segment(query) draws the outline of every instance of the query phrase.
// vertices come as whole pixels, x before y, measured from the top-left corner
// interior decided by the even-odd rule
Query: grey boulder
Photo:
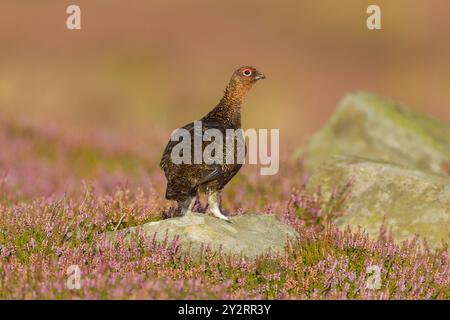
[[[163,240],[166,235],[171,239],[178,235],[182,249],[190,249],[193,256],[199,255],[202,245],[208,245],[212,250],[216,251],[220,248],[225,253],[237,254],[252,259],[258,255],[270,251],[276,253],[284,252],[287,239],[294,240],[298,237],[297,232],[291,227],[281,222],[274,215],[247,214],[231,217],[231,223],[200,213],[189,213],[184,216],[154,222],[150,222],[141,226],[126,229],[108,233],[108,236],[114,238],[118,232],[124,232],[127,239],[141,228],[145,235],[151,238],[156,234],[157,240]]]
[[[450,125],[425,115],[414,112],[389,99],[370,93],[358,92],[345,96],[339,104],[335,113],[332,117],[318,133],[314,135],[307,146],[305,163],[307,171],[314,172],[325,161],[336,155],[350,155],[385,161],[425,171],[444,174],[444,167],[450,160]]]
[[[313,192],[320,185],[324,199],[330,198],[333,187],[341,188],[353,179],[353,184],[350,189],[351,195],[344,208],[345,214],[335,220],[335,225],[343,227],[349,226],[354,230],[359,226],[365,229],[375,239],[386,216],[386,227],[392,230],[394,239],[399,241],[409,239],[416,235],[426,239],[432,248],[440,247],[443,242],[449,243],[450,229],[450,177],[439,175],[380,161],[354,157],[335,157],[324,163],[320,168],[311,178],[307,187],[308,191]]]

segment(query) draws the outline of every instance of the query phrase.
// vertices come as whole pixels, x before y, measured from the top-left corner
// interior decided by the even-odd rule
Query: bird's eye
[[[248,77],[252,74],[252,70],[250,69],[246,69],[243,71],[243,75],[247,77]]]

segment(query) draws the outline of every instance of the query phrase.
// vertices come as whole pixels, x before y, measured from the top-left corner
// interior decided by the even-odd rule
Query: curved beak
[[[267,78],[266,77],[263,73],[258,73],[254,78],[255,80],[259,80]]]

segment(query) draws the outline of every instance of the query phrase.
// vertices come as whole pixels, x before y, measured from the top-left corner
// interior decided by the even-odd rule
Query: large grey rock
[[[407,110],[391,100],[370,93],[358,92],[345,97],[339,104],[336,112],[326,125],[310,141],[306,149],[306,155],[305,164],[308,171],[313,172],[325,161],[334,155],[351,155],[374,159],[382,160],[430,172],[443,173],[443,164],[450,161],[450,125],[423,115]]]
[[[252,258],[269,250],[272,252],[283,252],[288,238],[294,241],[298,235],[294,229],[278,220],[274,215],[268,215],[248,214],[231,217],[231,223],[200,213],[189,213],[184,216],[148,223],[138,227],[132,227],[127,229],[109,233],[108,236],[113,237],[119,232],[125,232],[126,237],[129,237],[141,228],[148,237],[152,238],[156,232],[158,240],[162,240],[167,232],[170,240],[178,235],[182,248],[186,249],[190,247],[193,255],[197,255],[200,251],[202,244],[209,245],[211,249],[217,250],[220,246],[225,253],[242,254],[248,258]]]
[[[359,226],[363,227],[372,237],[377,237],[385,215],[388,228],[392,228],[394,239],[403,240],[413,237],[415,233],[426,239],[433,248],[439,247],[443,241],[449,243],[450,227],[450,177],[442,176],[383,162],[351,157],[336,157],[322,165],[318,171],[311,177],[307,187],[310,192],[321,186],[325,200],[329,197],[334,186],[341,187],[354,178],[354,183],[351,189],[351,196],[344,208],[346,214],[342,217],[337,218],[335,222],[337,226],[349,226],[353,229]]]

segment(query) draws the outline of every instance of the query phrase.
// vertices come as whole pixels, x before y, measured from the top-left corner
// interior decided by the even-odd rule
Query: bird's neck
[[[236,106],[240,107],[242,104],[250,89],[251,88],[247,85],[242,84],[234,81],[230,81],[230,82],[226,88],[223,96],[219,104],[221,104],[231,106]]]
[[[241,128],[241,117],[240,106],[232,105],[228,105],[220,103],[205,116],[204,120],[217,122],[222,123],[226,126],[232,128],[237,128],[235,129]]]
[[[226,88],[223,96],[219,103],[205,118],[212,120],[218,121],[222,122],[231,127],[237,128],[241,128],[241,106],[250,88],[249,86],[237,82],[231,81]]]

